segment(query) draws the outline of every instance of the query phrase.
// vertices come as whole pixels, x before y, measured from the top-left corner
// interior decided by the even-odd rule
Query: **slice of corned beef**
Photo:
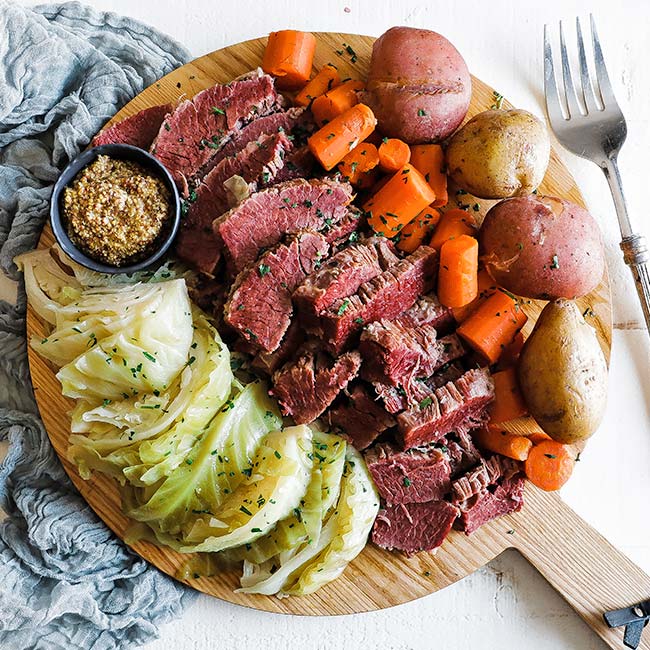
[[[193,302],[206,312],[215,313],[215,304],[220,304],[222,308],[225,300],[226,289],[222,279],[218,279],[201,274],[190,274],[187,280],[186,280],[190,297]]]
[[[519,475],[512,478],[503,480],[493,491],[487,488],[461,506],[461,511],[458,526],[468,536],[488,521],[509,513],[519,511],[523,507],[525,480],[523,476]]]
[[[165,104],[151,107],[142,110],[109,127],[104,129],[92,140],[91,145],[96,146],[108,144],[126,144],[148,150],[153,142],[160,129],[166,115],[173,110],[172,104]]]
[[[392,506],[387,506],[379,511],[372,530],[372,542],[383,549],[402,551],[408,555],[423,551],[431,551],[438,548],[443,542],[449,533],[458,514],[458,508],[445,501],[431,501],[423,503],[397,504]]]
[[[355,336],[364,325],[380,319],[392,319],[413,305],[419,295],[431,289],[436,277],[437,267],[437,252],[427,246],[421,246],[415,253],[391,266],[379,275],[361,285],[355,294],[349,297],[337,300],[321,317],[321,324],[329,349],[337,353],[351,343]]]
[[[389,443],[382,443],[374,446],[365,453],[364,458],[380,495],[387,504],[418,503],[441,499],[451,490],[451,468],[447,456],[438,448],[432,445],[401,452],[396,446]]]
[[[291,297],[294,290],[307,274],[311,273],[319,260],[327,254],[329,246],[321,235],[312,231],[302,231],[290,237],[287,243],[280,244],[262,255],[254,264],[239,274],[232,288],[224,309],[225,321],[232,327],[247,341],[254,344],[260,350],[271,352],[278,348],[290,324],[293,311]]]
[[[257,117],[269,114],[281,109],[282,98],[275,90],[273,79],[267,74],[223,84],[219,84],[200,92],[191,99],[183,101],[164,121],[150,150],[167,168],[185,196],[189,194],[189,186],[205,173],[217,151],[242,127]]]
[[[442,352],[442,343],[438,340],[436,328],[428,324],[414,327],[404,326],[398,317],[392,321],[383,319],[367,325],[362,332],[359,349],[364,361],[362,377],[370,382],[379,382],[394,386],[406,386],[419,377],[426,377],[433,373]]]
[[[458,379],[464,372],[461,366],[454,361],[464,355],[465,351],[459,338],[453,333],[439,340],[438,357],[428,357],[425,364],[433,370],[433,374],[425,378],[415,378],[406,374],[403,379],[403,383],[396,386],[388,383],[382,375],[384,366],[379,363],[383,359],[379,352],[373,361],[372,352],[365,349],[363,373],[364,378],[375,376],[385,380],[372,382],[378,395],[383,401],[388,412],[397,413],[417,405],[429,396],[430,392],[449,382]]]
[[[282,340],[279,347],[274,352],[267,352],[261,351],[256,353],[251,363],[252,367],[270,376],[293,355],[304,341],[304,330],[301,328],[297,319],[293,319]]]
[[[374,237],[342,249],[327,260],[296,289],[293,299],[302,322],[308,327],[317,327],[319,315],[337,300],[352,295],[365,282],[380,274],[383,270],[382,261],[385,256],[381,252],[384,248],[389,249],[393,248],[392,242],[384,238]]]
[[[478,465],[463,475],[455,479],[452,484],[452,494],[451,499],[452,503],[459,504],[465,503],[491,486],[497,484],[501,478],[507,479],[511,478],[521,471],[517,462],[508,458],[496,454],[488,458],[481,458]]]
[[[284,414],[291,416],[297,424],[307,424],[318,418],[357,374],[361,363],[360,355],[356,352],[349,352],[333,360],[318,350],[318,344],[304,346],[299,353],[297,359],[286,364],[272,376],[273,388],[271,392],[277,399]]]
[[[468,431],[463,428],[449,434],[442,439],[439,444],[443,446],[443,450],[448,456],[451,468],[451,474],[454,478],[461,473],[476,465],[482,458],[481,452],[477,449]]]
[[[235,155],[250,143],[259,140],[261,136],[282,133],[292,138],[295,145],[294,129],[302,133],[305,126],[311,124],[311,118],[303,107],[294,107],[287,110],[281,110],[267,115],[259,116],[241,128],[233,132],[229,140],[216,153],[212,164],[216,164],[224,158]]]
[[[276,182],[280,183],[299,178],[312,178],[316,164],[316,160],[307,145],[298,147],[288,154],[285,161],[285,164],[279,173]]]
[[[395,420],[371,397],[363,386],[358,383],[341,402],[328,411],[329,424],[358,450],[362,450],[369,446],[382,433],[395,425]]]
[[[338,247],[359,241],[359,230],[366,224],[366,218],[364,213],[354,206],[348,206],[348,211],[344,217],[337,223],[325,228],[324,233],[329,243],[334,247]]]
[[[397,320],[405,327],[419,327],[425,325],[430,325],[436,329],[439,336],[449,333],[455,326],[455,321],[452,310],[440,304],[435,295],[420,296],[413,306],[398,316]]]
[[[240,176],[253,191],[272,183],[278,172],[283,167],[285,154],[293,146],[283,133],[271,135],[262,135],[259,140],[250,143],[234,156],[221,160],[202,180],[195,192],[190,195],[193,200],[187,202],[188,212],[182,223],[176,242],[176,251],[179,257],[204,273],[213,274],[220,257],[220,246],[212,228],[214,219],[229,209],[229,193],[224,183],[235,175]]]
[[[290,234],[305,229],[319,231],[324,229],[328,223],[337,223],[346,215],[348,203],[352,200],[352,190],[350,185],[327,180],[309,180],[300,179],[279,184],[256,193],[217,219],[213,224],[214,231],[222,245],[230,271],[235,274],[256,260],[261,249],[276,245],[285,234]]]
[[[484,423],[487,417],[486,407],[494,398],[494,384],[487,368],[469,370],[460,378],[434,390],[429,389],[429,394],[421,400],[419,404],[397,415],[399,440],[403,450],[438,440],[447,434],[459,428],[469,429]]]

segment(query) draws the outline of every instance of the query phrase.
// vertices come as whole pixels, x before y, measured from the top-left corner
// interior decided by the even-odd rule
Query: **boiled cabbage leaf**
[[[148,524],[160,542],[178,548],[183,545],[198,516],[211,516],[253,471],[253,459],[262,438],[268,433],[281,427],[282,421],[275,402],[268,395],[268,388],[261,382],[257,381],[242,388],[236,384],[234,392],[195,443],[182,463],[161,481],[145,488],[126,484],[123,491],[125,513],[134,519]]]
[[[56,373],[65,396],[84,400],[126,399],[144,392],[166,391],[183,367],[193,363],[194,357],[189,354],[193,334],[191,309],[185,280],[174,280],[167,282],[132,286],[117,290],[104,288],[85,290],[79,301],[61,308],[57,313],[57,327],[44,342],[32,344],[39,353],[54,361],[56,357],[73,358]]]
[[[227,555],[230,560],[245,560],[259,564],[279,554],[290,551],[304,543],[315,544],[319,541],[323,521],[338,498],[344,466],[346,443],[344,438],[313,428],[313,468],[308,488],[298,507],[286,518],[281,521],[266,535],[252,543],[230,550]]]
[[[323,585],[339,576],[348,564],[363,549],[379,508],[379,498],[362,456],[349,444],[346,450],[346,460],[340,495],[335,509],[328,518],[316,544],[304,544],[290,552],[281,554],[259,565],[245,560],[240,591],[247,593],[290,595],[300,595],[311,593]]]
[[[72,413],[72,432],[68,454],[69,459],[77,465],[82,476],[87,479],[92,469],[111,474],[123,484],[126,478],[137,485],[149,485],[161,479],[183,462],[196,440],[229,397],[233,380],[228,350],[203,312],[195,308],[193,338],[190,350],[195,362],[185,366],[166,392],[146,393],[117,401],[106,399],[96,407],[81,399]]]
[[[252,474],[208,517],[199,517],[187,537],[189,544],[180,548],[181,552],[214,552],[249,543],[266,534],[279,521],[298,509],[309,484],[312,466],[312,432],[306,425],[300,425],[269,433],[260,443],[253,461]]]

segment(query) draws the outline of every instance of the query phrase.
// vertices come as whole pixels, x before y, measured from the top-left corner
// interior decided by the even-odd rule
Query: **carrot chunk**
[[[459,323],[463,322],[478,306],[497,290],[497,285],[484,268],[479,270],[477,278],[478,288],[478,295],[472,302],[462,307],[452,309],[455,320]]]
[[[497,362],[504,348],[527,321],[527,317],[512,294],[507,293],[502,290],[498,290],[480,305],[472,313],[458,328],[457,333],[464,340],[486,360],[491,364]]]
[[[366,174],[378,166],[379,160],[378,151],[376,145],[364,142],[357,146],[345,156],[338,165],[338,168],[345,179],[354,185],[359,185],[361,179],[364,179]]]
[[[282,30],[284,31],[273,32],[269,35],[262,61],[262,67],[265,72],[275,77],[278,88],[288,90],[294,90],[302,87],[309,79],[311,71],[316,44],[316,40],[313,34],[294,30]]]
[[[336,87],[340,84],[340,77],[336,68],[331,64],[326,64],[296,95],[294,99],[294,105],[306,107],[317,98]]]
[[[490,406],[490,423],[497,424],[518,418],[526,415],[527,409],[520,390],[515,368],[512,367],[505,370],[491,374],[495,385],[495,400]]]
[[[416,217],[401,230],[398,236],[399,240],[396,245],[398,249],[409,254],[415,251],[429,236],[440,218],[440,213],[436,210],[429,207],[420,212]]]
[[[408,164],[390,178],[386,184],[364,204],[363,208],[368,214],[368,223],[376,232],[388,237],[395,236],[424,209],[430,204],[435,197],[431,189],[420,172]]]
[[[436,195],[433,207],[440,207],[446,205],[448,201],[447,178],[445,168],[444,153],[442,147],[437,144],[422,144],[411,146],[411,162],[424,176]]]
[[[478,296],[478,241],[474,238],[466,235],[462,235],[454,239],[450,239],[443,244],[440,250],[440,255],[438,281],[438,297],[442,305],[449,307],[462,307],[473,301]]]
[[[400,139],[392,138],[390,139],[386,138],[381,144],[378,149],[379,157],[379,165],[383,172],[390,173],[394,173],[400,170],[410,161],[411,153],[409,146]]]
[[[436,250],[440,250],[445,241],[463,235],[476,236],[476,223],[472,215],[466,211],[456,208],[444,212],[435,230],[429,245]]]
[[[533,447],[529,454],[524,466],[526,475],[533,484],[545,491],[554,491],[560,489],[569,479],[574,469],[575,461],[570,454],[565,445],[552,440],[544,440]]]
[[[363,104],[357,104],[332,120],[332,121],[313,134],[308,141],[309,149],[325,169],[329,171],[335,166],[351,151],[371,134],[376,125],[377,121],[371,109]]]
[[[362,81],[354,80],[348,80],[321,95],[314,100],[311,107],[312,113],[317,124],[321,126],[329,122],[349,109],[359,103],[357,92],[365,87]]]
[[[533,445],[531,441],[525,436],[516,434],[512,434],[497,427],[488,426],[477,430],[472,434],[475,442],[478,446],[491,452],[500,454],[509,458],[520,461],[525,461],[528,457]]]

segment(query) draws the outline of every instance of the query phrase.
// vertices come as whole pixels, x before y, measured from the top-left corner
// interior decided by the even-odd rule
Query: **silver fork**
[[[555,75],[548,25],[544,26],[544,84],[547,112],[550,124],[560,143],[570,151],[597,164],[603,171],[609,184],[618,218],[622,239],[620,246],[634,278],[647,327],[650,331],[650,277],[646,264],[650,257],[644,236],[634,233],[629,218],[617,161],[618,154],[626,138],[627,132],[626,122],[612,90],[594,20],[590,14],[591,33],[594,55],[596,82],[592,82],[586,56],[580,20],[576,18],[580,79],[581,83],[577,94],[572,77],[562,23],[560,21],[560,41],[563,87],[563,94],[558,87]]]

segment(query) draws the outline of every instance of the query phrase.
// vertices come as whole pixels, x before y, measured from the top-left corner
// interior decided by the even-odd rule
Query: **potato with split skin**
[[[451,139],[446,151],[447,172],[461,188],[478,197],[488,199],[496,199],[529,194],[542,182],[549,162],[550,152],[550,140],[546,127],[537,117],[524,110],[515,109],[511,110],[490,110],[480,113],[467,122]]]
[[[479,232],[480,254],[486,270],[495,281],[506,289],[520,296],[545,300],[580,297],[595,289],[603,277],[605,263],[603,246],[599,227],[593,218],[584,208],[563,199],[547,196],[530,195],[503,200],[489,210]]]
[[[566,444],[575,443],[592,435],[598,427],[604,414],[607,395],[607,364],[594,330],[585,320],[576,304],[567,300],[558,300],[546,304],[531,334],[523,346],[518,365],[518,375],[520,388],[529,411],[543,430],[556,441]]]
[[[468,109],[471,97],[471,78],[465,61],[453,45],[441,35],[429,30],[406,27],[392,27],[374,42],[365,92],[360,93],[361,101],[370,106],[378,120],[379,129],[389,137],[398,138],[410,144],[437,142],[445,139],[460,125]]]

